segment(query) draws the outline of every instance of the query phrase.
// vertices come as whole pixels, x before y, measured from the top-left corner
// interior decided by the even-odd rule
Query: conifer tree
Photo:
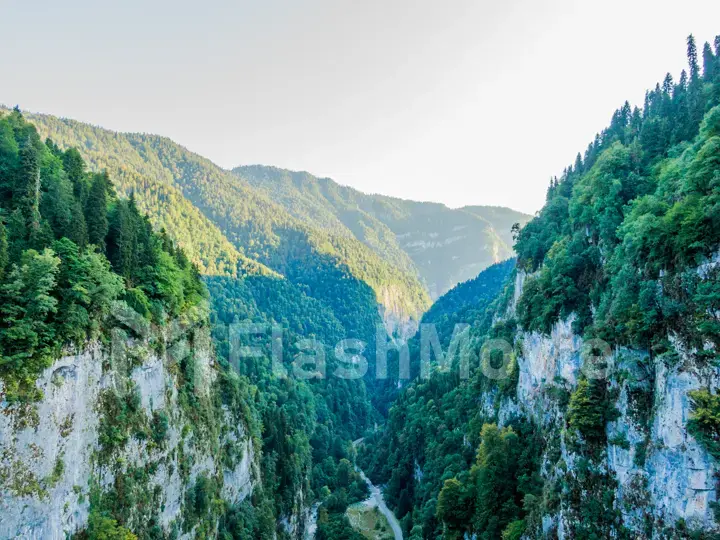
[[[85,219],[80,202],[76,200],[72,208],[72,219],[70,225],[69,224],[68,236],[74,243],[81,247],[87,246],[88,240],[88,233]]]
[[[7,232],[2,217],[0,217],[0,281],[3,277],[9,261],[8,246]]]
[[[85,209],[85,218],[89,243],[97,246],[104,251],[105,247],[105,238],[108,232],[109,225],[107,215],[107,203],[108,179],[107,172],[95,175],[88,197]]]
[[[712,51],[710,44],[706,41],[703,48],[703,78],[707,81],[712,81],[714,77],[715,62],[715,58]]]
[[[683,69],[681,72],[680,80],[674,89],[674,95],[682,93],[687,89],[688,83],[688,76],[687,71]]]
[[[75,196],[83,203],[86,201],[88,194],[88,187],[85,172],[85,163],[80,154],[75,148],[70,148],[62,155],[63,167],[72,183]]]
[[[698,56],[694,37],[691,33],[687,39],[687,56],[689,65],[690,73],[690,80],[693,81],[699,77],[699,73]]]
[[[40,166],[37,148],[34,146],[32,138],[28,139],[20,149],[19,154],[20,167],[16,179],[13,192],[13,198],[15,206],[22,214],[26,224],[25,238],[33,238],[39,233],[40,225],[40,213],[39,209],[40,193]]]
[[[673,87],[673,79],[672,75],[668,72],[665,77],[663,83],[662,89],[664,94],[671,94]]]
[[[62,157],[63,153],[62,152],[56,143],[49,137],[45,140],[45,144],[48,149],[53,155],[58,157]]]

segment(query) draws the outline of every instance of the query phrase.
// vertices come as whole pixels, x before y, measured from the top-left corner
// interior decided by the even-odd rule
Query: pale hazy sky
[[[95,1],[0,0],[0,103],[77,119],[120,131],[141,131],[165,135],[225,167],[258,163],[308,171],[366,191],[458,205],[493,203],[533,213],[542,206],[549,177],[562,171],[609,120],[613,110],[626,99],[641,106],[644,92],[669,71],[676,77],[685,65],[685,36],[694,32],[700,47],[720,32],[720,3],[716,0],[669,2],[662,0],[497,0],[377,0]]]

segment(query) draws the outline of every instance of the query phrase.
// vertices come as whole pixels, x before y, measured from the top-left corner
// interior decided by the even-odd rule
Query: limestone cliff
[[[593,473],[612,498],[612,509],[619,511],[621,524],[636,538],[669,538],[681,522],[686,529],[717,533],[720,529],[714,517],[713,506],[717,499],[717,482],[718,464],[688,431],[687,425],[691,412],[689,392],[702,387],[716,391],[720,386],[720,373],[716,367],[696,365],[691,354],[675,341],[677,354],[651,359],[646,351],[619,348],[608,348],[592,357],[588,355],[588,343],[573,332],[571,318],[556,323],[550,335],[522,332],[518,335],[518,380],[515,396],[496,401],[494,395],[484,395],[480,406],[489,414],[496,414],[500,425],[518,415],[531,418],[542,430],[546,444],[541,472],[547,489],[558,493],[556,505],[543,517],[537,536],[572,538],[571,524],[581,519],[572,501],[574,493],[581,497],[597,496],[588,485],[582,457],[572,445],[568,427],[567,398],[577,387],[580,378],[602,377],[606,379],[617,418],[606,426],[607,444]],[[519,272],[515,284],[515,299],[510,301],[507,315],[512,316],[526,276]]]
[[[89,514],[104,504],[125,515],[125,524],[130,530],[155,528],[165,533],[191,537],[199,526],[211,531],[218,524],[205,522],[193,512],[192,494],[200,478],[214,490],[213,495],[231,505],[250,495],[259,474],[254,446],[242,416],[222,406],[213,418],[197,419],[210,409],[217,376],[207,329],[199,328],[180,332],[167,330],[140,338],[116,334],[110,343],[91,342],[78,351],[68,351],[43,373],[36,383],[43,396],[39,402],[27,404],[0,403],[0,538],[64,538],[87,527]],[[192,396],[188,395],[187,372],[194,374]]]

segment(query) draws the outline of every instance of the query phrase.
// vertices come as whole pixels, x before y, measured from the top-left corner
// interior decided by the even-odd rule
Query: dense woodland
[[[109,314],[123,304],[160,328],[176,317],[207,318],[208,290],[197,269],[164,232],[156,233],[139,209],[134,196],[119,198],[107,172],[89,172],[77,149],[60,150],[52,140],[43,141],[18,109],[0,116],[0,192],[2,199],[0,227],[0,345],[0,371],[6,400],[31,402],[40,398],[34,382],[66,346],[81,346],[89,340],[105,338],[113,322]],[[191,492],[194,500],[186,502],[186,523],[207,531],[214,519],[220,518],[221,534],[229,538],[274,538],[279,518],[299,510],[304,501],[324,500],[323,514],[330,528],[351,530],[341,516],[348,504],[365,498],[367,487],[353,469],[354,451],[350,442],[376,419],[362,381],[308,381],[273,377],[269,358],[236,371],[228,362],[228,325],[237,321],[270,322],[284,325],[288,365],[298,351],[294,345],[301,339],[312,337],[322,340],[329,374],[335,367],[332,347],[338,340],[352,336],[373,338],[379,318],[372,289],[331,264],[327,266],[337,273],[337,289],[332,289],[332,273],[324,274],[321,263],[314,272],[307,267],[302,287],[266,270],[242,278],[208,277],[212,301],[212,321],[221,376],[216,389],[217,402],[201,403],[194,394],[192,363],[182,363],[180,377],[181,403],[193,420],[193,428],[219,439],[216,429],[224,406],[239,411],[261,454],[262,482],[250,499],[233,508],[202,503],[218,489],[210,479],[201,478]],[[130,532],[122,526],[137,503],[139,486],[127,480],[122,486],[93,497],[87,538],[104,538],[106,534],[157,538],[162,532],[153,525],[155,509],[148,508],[148,528]],[[102,404],[109,422],[101,425],[101,459],[141,433],[161,445],[167,419],[155,418],[150,426],[141,425],[136,393],[107,394]],[[306,294],[309,289],[322,287],[321,300]],[[234,459],[232,448],[217,448],[230,459]]]
[[[304,281],[305,268],[323,268],[329,271],[339,265],[344,274],[369,286],[379,301],[385,288],[396,290],[396,304],[404,312],[417,317],[429,306],[430,300],[415,271],[407,265],[400,265],[357,238],[338,220],[331,226],[304,213],[296,216],[264,192],[168,139],[154,135],[116,133],[77,122],[44,115],[28,115],[40,131],[64,148],[77,147],[95,171],[109,170],[118,191],[126,195],[135,192],[138,207],[147,214],[156,229],[164,229],[198,266],[203,275],[238,277],[248,274],[273,275],[280,274],[303,286],[313,287]]]
[[[161,329],[173,318],[194,317],[212,329],[220,374],[210,403],[197,400],[192,362],[178,366],[180,404],[206,440],[217,441],[218,418],[226,409],[241,418],[260,456],[261,480],[250,497],[234,507],[222,500],[212,479],[199,477],[184,504],[184,527],[210,535],[216,522],[221,538],[281,538],[288,534],[281,521],[318,501],[318,539],[360,539],[344,515],[348,505],[366,498],[368,489],[354,468],[356,462],[380,486],[410,540],[444,538],[517,539],[540,528],[542,516],[564,505],[578,516],[570,532],[574,538],[629,538],[614,504],[613,480],[600,465],[608,444],[605,426],[618,414],[609,404],[613,390],[606,381],[581,379],[572,392],[554,387],[556,402],[566,415],[571,450],[579,456],[576,478],[550,484],[540,475],[542,465],[561,470],[560,450],[528,419],[496,417],[499,404],[515,395],[523,331],[548,334],[556,322],[570,317],[578,335],[647,351],[650,363],[676,363],[679,344],[701,365],[715,365],[720,347],[720,270],[706,263],[717,255],[720,242],[720,37],[699,52],[691,35],[687,43],[689,67],[676,81],[670,74],[647,95],[642,109],[625,103],[613,115],[610,123],[549,188],[544,209],[524,227],[514,227],[516,259],[496,264],[442,296],[432,307],[415,262],[396,242],[413,211],[429,223],[442,220],[432,207],[412,208],[413,202],[366,196],[309,175],[264,168],[243,168],[229,173],[164,138],[138,134],[123,135],[47,116],[31,116],[38,129],[17,110],[0,110],[0,372],[6,401],[31,403],[40,398],[34,381],[67,348],[107,339],[111,310],[128,308]],[[469,379],[435,366],[428,378],[418,379],[419,337],[408,342],[413,380],[398,382],[398,351],[392,353],[389,379],[374,381],[379,302],[387,290],[395,291],[395,308],[434,323],[446,351],[457,323],[469,324],[462,352],[472,359]],[[89,524],[80,538],[162,538],[150,496],[133,487],[143,471],[92,498]],[[280,377],[272,369],[273,340],[261,335],[255,342],[264,355],[231,365],[232,325],[248,322],[282,326],[283,365],[288,370],[304,351],[301,340],[316,339],[315,354],[325,358],[325,378]],[[168,420],[158,416],[148,425],[137,423],[137,396],[131,392],[104,397],[105,422],[101,427],[101,460],[133,436],[163,444]],[[720,454],[720,399],[706,390],[696,390],[688,428],[716,459]],[[335,344],[344,337],[362,339],[370,373],[361,381],[335,377]],[[511,345],[503,379],[491,380],[482,373],[504,359],[484,345],[499,337]],[[462,214],[507,225],[510,216],[498,209],[466,207]],[[147,529],[129,531],[126,520],[135,506],[145,512]],[[482,224],[481,232],[504,244],[506,235]],[[515,277],[527,276],[515,307]],[[215,448],[227,460],[237,459],[232,448]],[[351,442],[365,436],[359,454]]]
[[[578,334],[648,351],[648,362],[677,362],[676,346],[684,347],[700,365],[716,365],[720,343],[720,283],[718,268],[705,264],[717,255],[720,242],[720,36],[699,51],[691,35],[686,43],[689,67],[676,81],[670,74],[647,95],[642,109],[626,103],[614,113],[610,124],[559,178],[552,178],[543,210],[525,228],[515,227],[518,270],[528,275],[517,306],[517,320],[505,314],[515,289],[511,278],[502,294],[489,306],[480,302],[468,313],[475,320],[473,347],[477,358],[483,363],[482,344],[489,338],[501,336],[514,345],[514,354],[520,354],[517,329],[548,333],[556,322],[571,316]],[[556,387],[558,406],[566,412],[570,440],[581,461],[575,480],[546,486],[539,475],[541,454],[559,457],[528,421],[511,421],[500,430],[496,419],[477,399],[498,403],[514,392],[513,374],[498,383],[483,377],[477,368],[465,383],[447,373],[434,373],[429,380],[412,383],[392,404],[385,429],[368,440],[376,448],[360,460],[375,482],[387,485],[385,492],[409,538],[460,538],[470,533],[484,539],[516,539],[540,526],[540,517],[564,504],[578,515],[571,532],[574,538],[631,537],[623,528],[613,501],[613,481],[600,464],[608,442],[604,426],[618,414],[609,404],[612,391],[605,380],[581,380],[572,394]],[[718,455],[718,398],[705,389],[692,393],[695,406],[688,428],[713,455]],[[454,307],[439,319],[455,323],[462,286],[442,297],[426,316],[445,311],[445,302]],[[677,537],[702,536],[677,525],[659,533]]]
[[[375,483],[385,485],[384,494],[410,538],[432,538],[445,532],[450,538],[469,528],[474,518],[474,507],[482,505],[465,484],[476,481],[481,470],[477,461],[483,433],[493,429],[493,443],[488,438],[484,450],[504,456],[501,462],[486,460],[486,466],[498,467],[484,490],[492,494],[498,486],[495,482],[524,474],[529,478],[520,486],[515,479],[503,489],[508,500],[492,497],[496,506],[482,510],[490,515],[503,515],[489,524],[490,538],[496,538],[508,522],[522,518],[522,499],[525,493],[534,493],[538,487],[531,477],[535,474],[542,444],[534,435],[531,426],[525,422],[518,423],[513,434],[483,425],[486,419],[478,406],[479,395],[499,398],[512,391],[517,379],[517,371],[514,365],[507,366],[510,376],[500,382],[498,394],[495,383],[483,375],[479,362],[492,361],[479,353],[485,340],[498,337],[513,342],[516,328],[514,321],[493,324],[494,315],[505,308],[513,291],[506,284],[513,274],[514,260],[491,266],[474,279],[460,285],[438,300],[423,319],[423,324],[435,323],[443,348],[447,352],[455,324],[470,324],[470,351],[460,351],[470,355],[470,379],[460,380],[456,357],[449,371],[433,371],[429,378],[418,380],[397,394],[387,394],[391,404],[385,429],[367,436],[365,443],[371,452],[360,453],[359,463]],[[444,481],[453,479],[452,486],[462,490],[462,500],[449,500],[449,492],[445,492],[444,507],[437,503]],[[415,337],[409,345],[413,368],[418,364],[419,346]],[[505,505],[505,514],[498,514],[498,508]],[[516,441],[517,433],[523,434],[523,441]],[[487,447],[497,442],[501,447]],[[416,367],[411,373],[418,374]]]
[[[267,166],[246,166],[233,169],[235,175],[279,202],[296,218],[311,226],[327,229],[359,239],[394,267],[410,275],[418,274],[426,284],[434,283],[433,295],[440,296],[459,281],[474,277],[482,269],[496,262],[513,256],[511,228],[514,223],[525,224],[531,217],[504,207],[475,206],[451,209],[439,203],[419,202],[378,195],[369,195],[339,184],[328,178],[318,178],[306,172],[295,172]],[[477,269],[463,278],[452,280],[451,275],[462,274],[460,268]]]
[[[206,300],[207,294],[196,268],[164,233],[156,234],[145,216],[140,213],[132,196],[128,199],[118,198],[107,173],[89,173],[77,150],[61,151],[51,140],[41,141],[34,127],[24,119],[18,109],[0,117],[0,311],[2,315],[0,326],[0,375],[4,382],[6,400],[33,398],[35,378],[69,344],[79,344],[102,333],[104,320],[115,301],[124,301],[145,317],[160,325]]]

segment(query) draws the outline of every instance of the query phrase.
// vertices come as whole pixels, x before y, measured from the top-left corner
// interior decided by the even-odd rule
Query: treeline
[[[537,217],[516,233],[517,268],[528,275],[516,309],[517,321],[505,312],[514,292],[511,281],[492,306],[480,301],[472,314],[473,349],[483,363],[482,345],[488,338],[501,337],[512,345],[505,379],[491,382],[476,369],[465,382],[452,373],[435,373],[427,380],[413,383],[403,391],[391,408],[385,429],[365,439],[376,451],[361,456],[361,464],[376,483],[386,484],[385,494],[410,539],[466,537],[516,539],[542,531],[542,517],[562,510],[573,517],[566,533],[576,538],[632,537],[622,524],[615,498],[616,483],[601,462],[608,444],[627,445],[627,441],[607,441],[606,424],[618,416],[613,406],[613,390],[605,380],[580,380],[572,393],[549,382],[546,392],[567,420],[562,429],[568,449],[577,459],[573,473],[569,475],[557,441],[527,421],[503,418],[503,429],[497,426],[499,405],[512,397],[517,385],[516,356],[522,352],[518,329],[548,333],[557,321],[572,315],[577,333],[649,351],[650,360],[672,366],[679,358],[669,336],[675,334],[699,365],[716,365],[720,343],[720,271],[715,263],[720,245],[720,37],[703,47],[701,60],[692,35],[687,42],[689,69],[676,81],[669,75],[648,94],[642,109],[625,104],[613,114],[610,124],[560,177],[551,179],[546,204]],[[705,388],[691,393],[695,408],[687,427],[712,455],[718,455],[718,399]],[[450,324],[455,317],[441,308],[442,297],[428,315]],[[636,390],[640,410],[651,410],[652,396]],[[682,535],[682,524],[664,524],[671,528],[657,533]],[[461,312],[469,308],[456,300],[460,288],[447,298]],[[541,474],[541,455],[546,464],[545,482]],[[655,523],[646,523],[650,535]],[[636,459],[644,460],[641,447]]]
[[[123,300],[144,316],[159,324],[202,302],[207,294],[196,269],[166,235],[154,233],[146,217],[140,213],[133,199],[118,198],[106,172],[90,173],[76,149],[62,150],[51,140],[42,141],[35,128],[16,110],[0,115],[0,314],[0,374],[7,400],[36,397],[35,380],[68,343],[79,344],[98,335],[114,301]]]
[[[276,272],[288,277],[294,267],[305,265],[305,256],[308,251],[334,266],[341,267],[352,279],[368,283],[377,300],[381,298],[384,287],[392,285],[398,289],[397,302],[407,313],[419,314],[429,306],[429,298],[418,278],[406,268],[394,264],[395,259],[387,259],[353,236],[341,224],[331,227],[320,226],[307,216],[298,218],[261,190],[166,138],[151,135],[116,133],[77,122],[44,115],[30,115],[41,131],[51,137],[63,148],[77,146],[95,170],[109,170],[120,193],[129,194],[135,191],[139,208],[148,214],[156,229],[164,228],[177,243],[182,246],[204,275],[242,276],[248,274],[272,275]],[[296,198],[294,206],[301,206],[302,201]]]
[[[528,280],[517,310],[523,328],[547,332],[558,319],[576,314],[575,328],[587,336],[648,349],[654,357],[670,350],[667,338],[669,331],[677,332],[689,346],[704,352],[706,343],[720,344],[716,314],[720,300],[718,280],[699,275],[694,269],[717,251],[720,238],[720,42],[715,39],[715,53],[707,42],[703,49],[701,71],[694,38],[688,37],[689,73],[684,70],[676,83],[670,74],[647,95],[643,109],[631,108],[627,102],[614,113],[610,124],[560,177],[552,180],[544,209],[520,232],[516,246],[519,268],[535,274]]]

